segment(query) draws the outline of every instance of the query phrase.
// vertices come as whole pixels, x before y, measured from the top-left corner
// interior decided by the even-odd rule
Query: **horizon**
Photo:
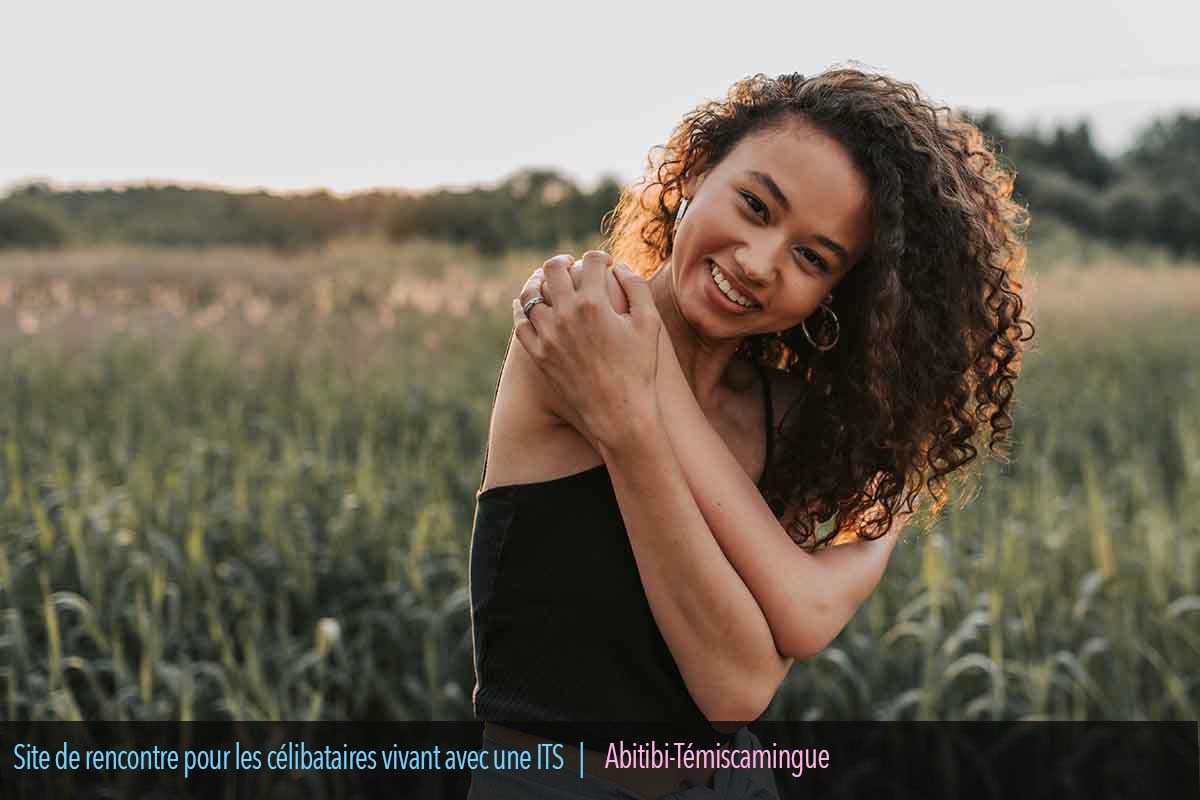
[[[44,174],[29,174],[0,181],[0,196],[8,196],[16,189],[29,184],[45,184],[57,191],[94,191],[147,187],[165,188],[169,186],[243,194],[264,193],[286,196],[326,193],[338,197],[375,193],[400,193],[421,194],[439,191],[468,191],[496,186],[511,175],[524,170],[543,169],[556,171],[583,189],[591,189],[607,177],[615,178],[624,185],[642,176],[610,168],[586,176],[561,164],[514,164],[508,172],[485,178],[407,185],[391,183],[364,183],[339,188],[326,184],[300,184],[294,181],[272,184],[239,182],[235,177],[228,180],[209,180],[163,175],[131,176],[107,179],[70,178]],[[1163,106],[1136,120],[1125,118],[1109,119],[1107,125],[1100,109],[1069,114],[1048,114],[1043,117],[1026,115],[1022,118],[995,108],[960,108],[974,115],[997,114],[1006,129],[1017,134],[1036,133],[1044,134],[1059,128],[1073,128],[1082,123],[1088,123],[1095,146],[1109,158],[1118,158],[1133,144],[1137,136],[1156,120],[1170,118],[1180,114],[1200,114],[1200,103],[1181,103],[1173,106]],[[11,170],[0,166],[0,175]],[[656,144],[646,147],[647,154]],[[1200,76],[1200,66],[1194,71]]]
[[[1200,60],[1190,39],[1200,10],[1160,0],[1063,1],[1011,0],[1001,9],[969,7],[948,15],[935,4],[871,9],[867,26],[861,8],[787,7],[733,14],[723,4],[694,3],[686,18],[627,0],[611,0],[601,13],[585,17],[571,7],[480,7],[467,15],[450,3],[415,10],[354,4],[337,13],[268,0],[250,7],[222,0],[186,10],[124,0],[94,8],[49,0],[17,9],[0,54],[0,71],[23,77],[6,85],[4,147],[0,149],[0,191],[35,180],[75,188],[162,184],[281,194],[455,190],[491,185],[524,168],[553,168],[583,187],[610,175],[625,184],[637,178],[651,148],[662,143],[685,113],[724,94],[734,81],[751,74],[814,73],[842,64],[877,71],[916,85],[930,101],[977,113],[993,111],[1013,130],[1090,121],[1096,146],[1109,155],[1121,152],[1154,116],[1200,109]],[[618,52],[614,42],[633,43],[634,58]]]
[[[340,198],[377,193],[386,194],[425,194],[439,191],[464,192],[495,187],[516,173],[528,170],[551,170],[574,182],[581,189],[589,191],[606,178],[614,178],[623,185],[638,179],[640,175],[623,175],[615,170],[606,170],[589,177],[581,177],[563,165],[536,164],[516,165],[511,171],[496,177],[471,181],[415,186],[384,184],[367,185],[338,189],[324,185],[287,186],[256,184],[252,185],[156,176],[123,178],[108,180],[71,180],[42,175],[28,175],[0,185],[0,197],[5,197],[21,187],[36,184],[49,186],[53,191],[94,191],[176,187],[189,190],[205,190],[241,194],[264,193],[284,197],[325,193]],[[1017,124],[1000,112],[990,109],[968,109],[974,115],[998,114],[1005,129],[1018,134],[1044,134],[1059,128],[1073,128],[1082,123],[1088,123],[1096,148],[1110,158],[1119,158],[1133,143],[1136,137],[1156,120],[1172,118],[1180,114],[1200,114],[1200,105],[1195,108],[1183,104],[1150,115],[1128,132],[1127,141],[1114,147],[1112,136],[1102,137],[1095,117],[1087,114],[1067,118],[1029,119],[1022,124]]]

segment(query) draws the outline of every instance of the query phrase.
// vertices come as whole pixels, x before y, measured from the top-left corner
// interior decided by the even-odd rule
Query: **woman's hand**
[[[612,307],[618,314],[627,314],[629,310],[629,304],[625,292],[616,276],[616,272],[612,269],[605,269],[607,293]],[[544,266],[536,269],[527,280],[519,296],[522,306],[533,297],[541,295],[541,288],[545,278],[545,271]],[[574,259],[571,255],[565,254],[554,258],[564,258],[569,262],[573,262],[568,271],[572,278],[574,286],[578,289],[581,281],[580,277],[583,261]]]
[[[536,272],[527,284],[520,299],[512,301],[516,337],[555,388],[574,417],[567,420],[596,446],[619,447],[658,414],[655,384],[661,323],[646,281],[622,265],[611,271],[624,295],[628,298],[629,314],[617,313],[610,299],[606,282],[611,258],[601,251],[588,251],[577,269],[578,288],[569,269],[574,260],[570,255],[558,256],[544,263],[540,293],[544,301],[533,306],[526,318],[521,306],[538,293]]]

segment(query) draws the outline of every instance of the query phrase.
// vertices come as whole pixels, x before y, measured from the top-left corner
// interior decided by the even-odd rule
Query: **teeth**
[[[758,307],[754,303],[741,295],[734,289],[718,268],[714,265],[711,271],[714,281],[718,286],[724,295],[736,303],[744,307],[752,309]]]

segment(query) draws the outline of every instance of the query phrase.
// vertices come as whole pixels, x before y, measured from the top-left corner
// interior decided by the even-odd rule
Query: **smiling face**
[[[684,189],[689,205],[676,230],[671,265],[673,289],[680,312],[701,339],[720,340],[791,329],[810,315],[861,257],[870,243],[871,229],[869,185],[840,143],[804,122],[795,119],[778,128],[746,135],[714,169]],[[726,298],[711,274],[714,262],[733,289],[756,306],[750,310]]]

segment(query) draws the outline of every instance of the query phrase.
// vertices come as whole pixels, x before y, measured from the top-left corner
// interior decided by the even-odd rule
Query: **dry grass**
[[[281,334],[334,318],[350,319],[359,334],[367,337],[395,327],[397,315],[407,311],[463,317],[479,305],[491,308],[518,294],[522,282],[546,254],[518,254],[487,260],[470,251],[428,241],[398,247],[377,240],[337,241],[323,251],[291,256],[244,248],[193,250],[115,247],[66,250],[58,253],[0,252],[0,337],[14,334],[42,339],[44,343],[94,341],[119,332],[171,337],[178,327],[229,333],[240,342],[257,330]],[[1142,266],[1115,256],[1088,264],[1064,263],[1028,275],[1025,296],[1035,323],[1083,325],[1097,331],[1120,330],[1113,324],[1152,315],[1170,318],[1200,312],[1200,263]]]
[[[1026,296],[1036,321],[1092,326],[1099,330],[1119,330],[1115,324],[1149,316],[1175,317],[1200,314],[1200,264],[1142,267],[1127,262],[1106,261],[1087,266],[1060,267],[1045,275],[1031,275]]]
[[[396,332],[404,330],[404,317],[415,315],[450,320],[507,303],[533,268],[530,258],[519,255],[487,260],[468,250],[427,241],[397,247],[374,239],[335,242],[323,251],[289,256],[241,247],[203,250],[108,247],[45,252],[0,252],[0,340],[13,337],[68,354],[81,354],[118,334],[154,339],[164,360],[194,333],[210,334],[243,357],[243,364],[254,367],[283,342],[302,349],[338,339],[349,360],[363,362]]]

